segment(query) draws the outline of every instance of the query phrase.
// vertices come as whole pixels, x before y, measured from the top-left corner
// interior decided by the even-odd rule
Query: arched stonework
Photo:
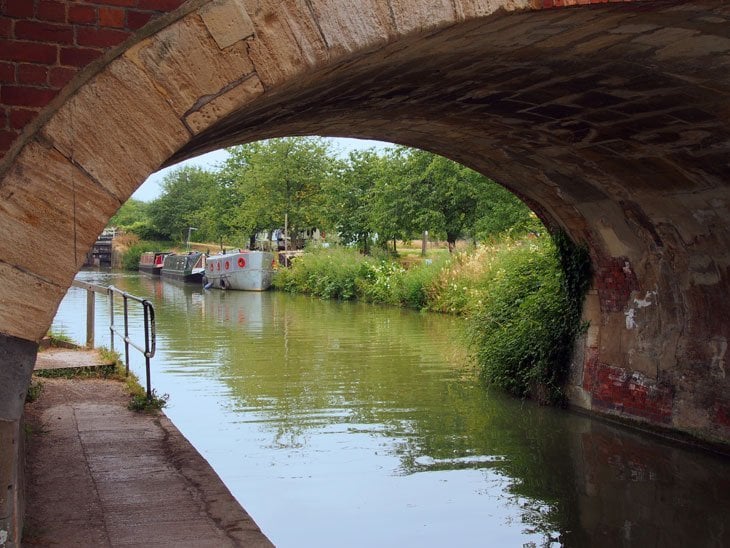
[[[109,218],[150,173],[162,166],[222,146],[275,136],[314,134],[382,139],[427,149],[474,167],[524,197],[549,222],[589,245],[596,275],[584,312],[591,325],[578,350],[571,387],[574,404],[599,412],[623,416],[715,441],[730,441],[730,400],[725,356],[730,329],[728,216],[730,171],[730,9],[721,1],[608,4],[535,11],[527,1],[469,0],[359,0],[356,10],[348,0],[217,0],[208,2],[129,47],[93,74],[71,97],[44,113],[47,123],[26,135],[17,155],[0,165],[0,332],[6,352],[0,362],[0,397],[16,402],[0,409],[0,417],[15,420],[34,356],[34,345],[45,333],[84,256]]]

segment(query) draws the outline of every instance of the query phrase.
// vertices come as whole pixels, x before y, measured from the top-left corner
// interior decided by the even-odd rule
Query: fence
[[[155,355],[156,346],[155,313],[152,303],[142,298],[133,295],[113,286],[107,287],[76,280],[71,285],[87,290],[87,310],[86,345],[89,349],[94,347],[95,305],[95,293],[107,295],[109,299],[109,310],[110,315],[109,324],[111,343],[111,350],[114,350],[115,335],[123,339],[125,351],[125,374],[129,375],[129,356],[130,346],[143,354],[145,358],[146,380],[146,390],[148,399],[152,399],[150,359]],[[129,300],[142,305],[144,316],[144,346],[132,340],[129,334]],[[115,323],[114,299],[115,295],[121,296],[123,300],[123,317],[124,323],[123,330],[119,329]]]

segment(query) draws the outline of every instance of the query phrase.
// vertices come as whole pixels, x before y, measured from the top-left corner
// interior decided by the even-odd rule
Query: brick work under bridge
[[[730,315],[730,5],[722,1],[602,2],[551,0],[357,0],[301,0],[0,0],[0,279],[0,484],[12,487],[0,496],[0,534],[16,544],[20,519],[18,490],[20,414],[39,340],[46,333],[58,305],[103,226],[151,172],[208,150],[269,137],[312,134],[380,139],[431,150],[472,167],[520,195],[550,227],[559,227],[590,247],[595,276],[583,313],[591,326],[576,350],[570,390],[573,403],[592,412],[625,418],[711,442],[730,443],[730,390],[726,362]]]

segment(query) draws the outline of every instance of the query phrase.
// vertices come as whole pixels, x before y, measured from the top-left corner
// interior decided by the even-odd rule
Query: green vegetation
[[[128,409],[133,411],[149,413],[153,413],[159,411],[166,406],[170,396],[167,394],[158,395],[154,389],[152,389],[150,398],[148,398],[146,392],[136,393],[131,394],[131,399],[128,405]]]
[[[531,397],[543,403],[561,404],[564,399],[563,389],[575,337],[579,332],[582,301],[590,277],[589,260],[585,250],[574,246],[563,234],[551,239],[545,236],[509,239],[433,262],[423,261],[406,268],[396,260],[375,260],[348,249],[316,250],[296,260],[291,268],[278,274],[274,284],[280,289],[336,299],[361,299],[367,301],[461,315],[467,317],[475,357],[485,380],[519,397]]]
[[[335,177],[337,162],[332,155],[325,141],[317,138],[288,138],[259,142],[233,147],[227,151],[232,155],[224,164],[219,176],[220,186],[226,190],[227,201],[223,204],[224,228],[230,236],[240,235],[245,238],[238,241],[247,246],[258,232],[269,231],[282,227],[287,223],[291,234],[314,227],[327,228],[324,214],[325,197],[321,185]]]
[[[112,364],[93,367],[82,367],[51,369],[44,369],[35,371],[34,376],[42,378],[61,378],[72,379],[95,378],[118,378],[118,372],[116,366]]]
[[[275,283],[276,288],[334,299],[353,299],[467,316],[475,355],[485,380],[521,397],[533,397],[543,402],[560,403],[573,343],[580,330],[582,300],[590,276],[588,255],[562,234],[551,239],[538,219],[519,199],[493,181],[461,165],[427,152],[401,147],[352,153],[346,161],[335,156],[323,139],[295,137],[251,143],[229,149],[230,157],[214,172],[191,167],[175,170],[164,179],[162,196],[149,204],[130,202],[112,220],[142,237],[159,237],[182,243],[194,226],[196,240],[237,247],[251,247],[259,233],[270,233],[287,225],[291,235],[314,227],[336,236],[327,239],[345,246],[309,251],[294,262],[293,268],[280,271]],[[397,243],[419,238],[427,231],[430,238],[448,242],[448,254],[430,255],[428,260],[413,255],[398,257]],[[169,248],[168,244],[142,242],[131,246],[124,260],[126,268],[136,269],[142,251]],[[473,243],[471,252],[454,252],[459,238]]]
[[[109,356],[115,359],[115,378],[124,382],[126,389],[130,396],[130,400],[127,406],[129,410],[148,413],[154,413],[161,410],[166,406],[169,399],[169,394],[158,395],[154,389],[151,390],[151,395],[148,399],[145,388],[142,387],[137,376],[132,371],[125,375],[125,368],[117,352],[106,349],[102,349],[102,355]]]
[[[36,379],[32,379],[30,384],[27,390],[26,395],[25,402],[30,403],[35,402],[40,396],[42,392],[43,388],[43,383]]]
[[[589,280],[587,255],[583,249],[574,247],[565,236],[560,235],[554,239],[562,243],[556,247],[555,242],[546,239],[525,245],[507,247],[496,254],[484,278],[480,296],[481,305],[475,312],[470,326],[478,363],[485,379],[517,396],[533,398],[543,403],[560,404],[564,401],[563,387],[567,376],[574,340],[580,329],[580,316],[583,296]],[[566,275],[561,266],[562,257],[576,265],[573,281]]]
[[[60,332],[51,331],[50,330],[46,336],[47,342],[49,347],[62,347],[66,348],[78,346],[69,335]]]
[[[122,206],[110,223],[138,236],[141,240],[165,242],[162,248],[184,243],[192,226],[196,242],[217,242],[222,247],[247,247],[253,242],[256,234],[284,228],[286,222],[290,236],[314,227],[333,235],[343,244],[352,244],[369,254],[373,245],[395,252],[395,242],[418,238],[427,230],[431,238],[447,241],[451,251],[457,239],[483,240],[509,232],[542,231],[539,221],[519,199],[493,181],[463,166],[428,152],[401,147],[352,153],[347,159],[338,158],[323,139],[296,137],[250,143],[228,149],[230,156],[217,170],[208,171],[195,167],[185,167],[172,171],[163,179],[161,196],[150,203],[131,200]],[[142,251],[151,249],[133,246],[124,262],[131,267]]]

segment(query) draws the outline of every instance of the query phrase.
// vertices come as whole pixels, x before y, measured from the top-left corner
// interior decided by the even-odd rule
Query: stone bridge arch
[[[356,10],[348,0],[189,0],[178,9],[149,23],[87,65],[14,138],[0,165],[0,418],[6,439],[14,438],[37,346],[90,246],[111,216],[149,174],[160,167],[223,146],[275,136],[313,134],[381,139],[427,149],[461,162],[489,176],[524,198],[547,222],[589,245],[596,275],[583,313],[591,325],[577,352],[571,388],[574,404],[596,412],[628,418],[715,442],[730,441],[730,400],[725,357],[730,327],[729,277],[730,89],[730,8],[721,1],[607,3],[565,7],[557,0],[359,0]]]

